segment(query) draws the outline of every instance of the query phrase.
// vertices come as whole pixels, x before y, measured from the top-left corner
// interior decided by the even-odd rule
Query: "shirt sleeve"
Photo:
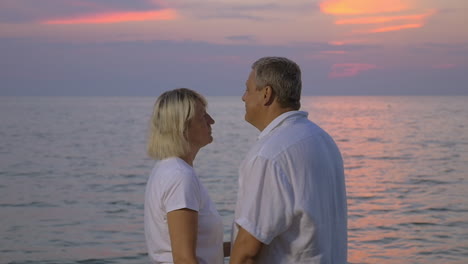
[[[265,244],[269,244],[274,238],[287,229],[291,224],[293,216],[294,198],[291,186],[286,176],[277,164],[273,161],[260,157],[256,157],[252,162],[242,173],[239,191],[238,203],[236,209],[235,222],[260,241]]]
[[[165,188],[164,194],[162,198],[162,202],[165,207],[166,213],[176,210],[185,208],[197,211],[199,211],[201,206],[200,186],[194,173],[189,173],[185,171],[175,170],[173,175],[168,175],[168,177],[171,177]]]

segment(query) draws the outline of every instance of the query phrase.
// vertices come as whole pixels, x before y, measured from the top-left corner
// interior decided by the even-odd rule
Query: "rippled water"
[[[148,263],[143,231],[143,194],[147,176],[153,164],[145,155],[145,141],[146,129],[154,98],[107,97],[0,97],[0,263]],[[303,109],[309,112],[309,118],[325,128],[336,140],[343,153],[346,171],[349,209],[349,263],[444,263],[455,264],[468,263],[468,185],[468,97],[308,97],[303,100]],[[214,128],[215,141],[199,152],[195,166],[224,219],[226,241],[232,220],[237,187],[237,168],[250,144],[255,141],[258,132],[243,121],[244,106],[238,97],[209,97],[209,111],[216,121]]]

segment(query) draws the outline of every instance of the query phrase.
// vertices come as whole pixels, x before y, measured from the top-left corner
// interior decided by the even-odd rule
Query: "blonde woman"
[[[207,192],[193,169],[193,162],[199,150],[206,145],[212,142],[211,127],[215,122],[206,111],[207,102],[203,96],[190,89],[182,88],[164,92],[156,101],[151,121],[148,145],[148,155],[157,161],[151,173],[146,186],[144,215],[145,233],[149,256],[153,263],[200,263],[219,264],[223,263],[223,229],[222,220]]]

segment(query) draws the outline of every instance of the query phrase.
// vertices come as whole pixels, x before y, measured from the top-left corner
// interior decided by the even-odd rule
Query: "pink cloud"
[[[404,24],[406,25],[401,25],[385,27],[378,28],[365,32],[368,33],[380,33],[385,32],[398,31],[406,29],[419,28],[423,27],[423,24]]]
[[[456,67],[458,65],[454,64],[450,64],[446,63],[448,64],[440,64],[432,65],[432,68],[437,69],[451,69]]]
[[[329,73],[328,77],[333,79],[335,78],[339,78],[352,77],[357,75],[364,71],[368,71],[377,68],[377,66],[373,64],[355,63],[344,63],[340,64],[335,64],[333,65],[331,70],[333,70]]]
[[[164,9],[160,10],[147,11],[129,12],[119,12],[107,13],[88,15],[78,17],[66,18],[54,20],[48,20],[41,23],[45,24],[105,24],[127,22],[145,21],[158,20],[172,20],[178,17],[176,10],[172,9]]]
[[[328,44],[334,46],[342,46],[352,44],[358,44],[367,43],[370,41],[363,39],[349,39],[347,40],[341,40],[329,41]]]
[[[329,50],[325,51],[321,51],[322,54],[346,54],[347,52],[343,50]]]

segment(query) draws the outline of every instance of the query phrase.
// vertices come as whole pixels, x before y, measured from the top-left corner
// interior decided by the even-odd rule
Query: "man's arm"
[[[230,260],[230,264],[256,264],[256,259],[264,243],[262,243],[240,226],[238,226],[239,230],[232,249]]]
[[[196,246],[198,226],[198,212],[190,209],[181,209],[172,211],[167,214],[167,218],[172,251],[173,259],[174,263],[193,264],[198,263],[196,257]]]

